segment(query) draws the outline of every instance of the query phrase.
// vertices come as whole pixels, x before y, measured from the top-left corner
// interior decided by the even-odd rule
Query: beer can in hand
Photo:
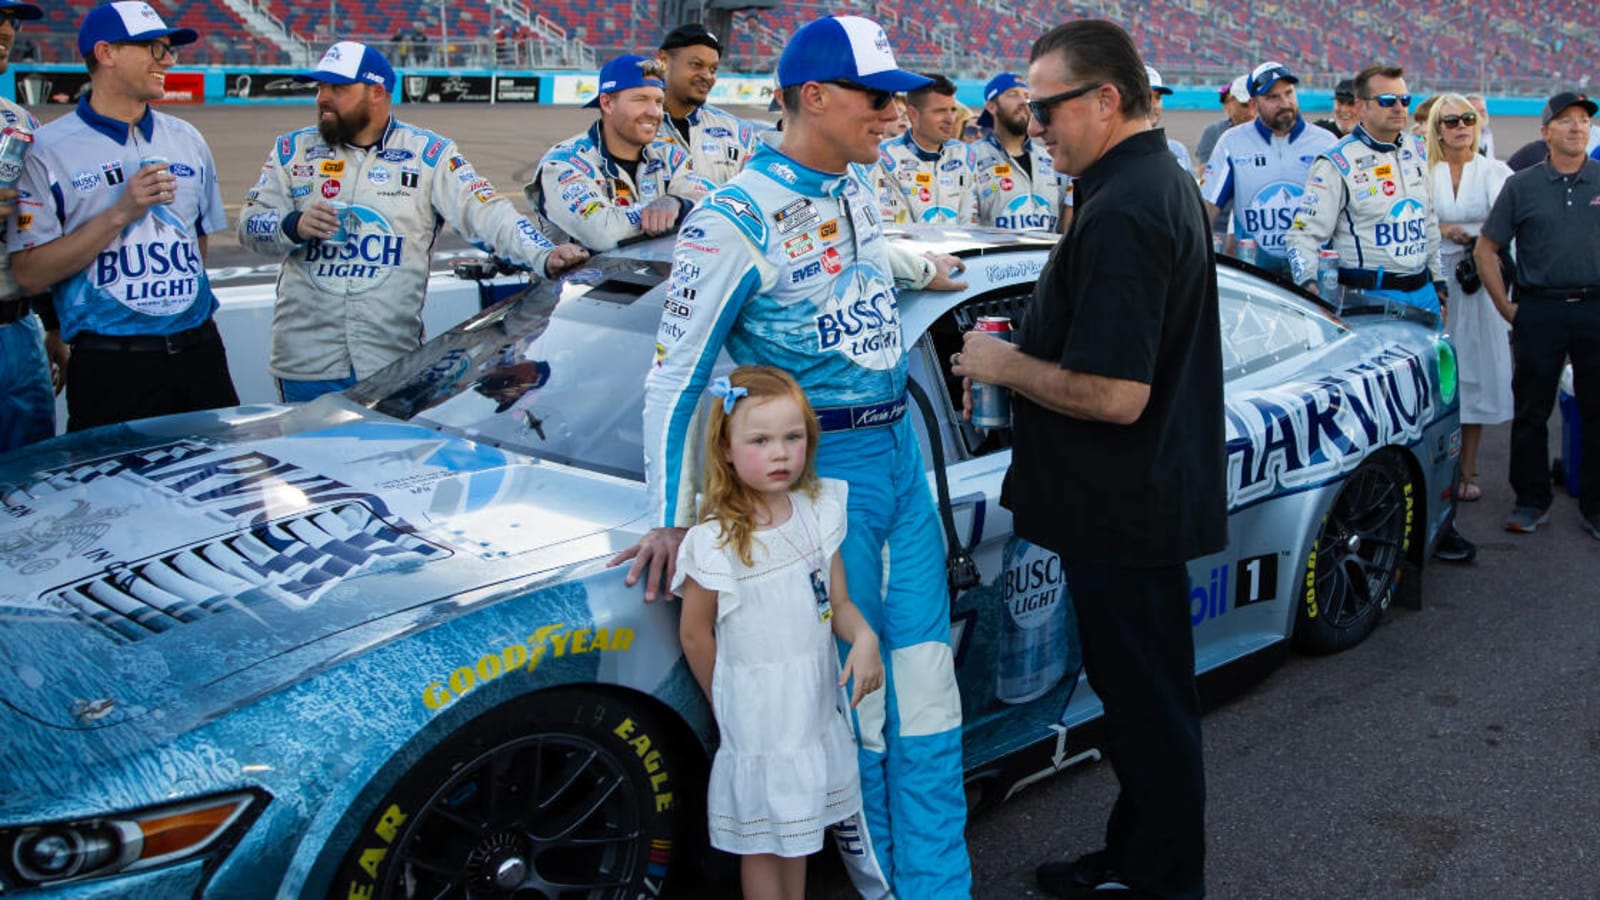
[[[1251,265],[1256,265],[1258,261],[1259,246],[1257,240],[1250,238],[1242,238],[1237,243],[1237,258],[1241,261]]]
[[[24,130],[8,126],[0,130],[0,188],[14,188],[20,179],[23,169],[23,161],[33,142],[32,134]]]
[[[1339,288],[1339,266],[1340,256],[1337,251],[1330,249],[1322,249],[1319,254],[1318,277],[1319,290],[1322,297],[1330,301],[1334,300]]]
[[[972,423],[975,427],[987,429],[1011,427],[1011,415],[1008,391],[1004,387],[973,381],[972,386],[973,408]],[[1012,341],[1010,317],[998,316],[985,316],[978,319],[973,330],[1008,341]]]
[[[141,158],[139,162],[139,169],[141,170],[153,165],[159,165],[164,171],[169,169],[170,162],[165,156],[150,154]],[[170,203],[172,198],[170,197],[162,203]]]

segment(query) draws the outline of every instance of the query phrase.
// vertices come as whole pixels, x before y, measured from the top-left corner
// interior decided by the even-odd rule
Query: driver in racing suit
[[[951,257],[923,258],[891,246],[882,233],[869,170],[878,137],[895,114],[889,92],[914,87],[926,80],[896,68],[881,27],[857,16],[820,19],[798,30],[783,52],[778,68],[787,126],[779,148],[763,144],[741,173],[698,206],[679,233],[652,371],[646,385],[644,445],[655,529],[614,563],[636,556],[630,583],[649,565],[646,598],[653,598],[675,555],[682,527],[695,522],[693,452],[701,393],[723,348],[736,363],[773,365],[794,374],[816,409],[822,431],[816,457],[818,474],[848,481],[849,532],[841,551],[851,596],[879,634],[887,674],[886,689],[867,696],[855,711],[865,813],[835,827],[841,850],[857,889],[866,897],[943,898],[970,894],[970,869],[964,845],[960,706],[950,647],[944,545],[915,429],[906,411],[907,364],[894,282],[954,290]]]
[[[926,87],[907,92],[907,108],[912,126],[901,136],[882,141],[878,164],[879,202],[884,218],[897,224],[915,223],[969,225],[977,223],[978,210],[974,160],[971,146],[956,139],[959,107],[955,100],[955,85],[943,76],[935,76]]]
[[[1339,253],[1339,283],[1440,314],[1446,288],[1441,258],[1441,238],[1426,167],[1426,151],[1421,138],[1404,132],[1410,98],[1399,68],[1371,67],[1357,76],[1355,87],[1362,119],[1360,126],[1313,160],[1298,210],[1285,237],[1290,275],[1294,283],[1316,294],[1320,248],[1331,241],[1331,248]]]
[[[557,274],[588,256],[575,244],[557,248],[476,172],[450,139],[396,120],[388,112],[395,73],[378,52],[353,41],[335,43],[313,72],[297,78],[320,82],[317,104],[325,109],[319,126],[283,134],[275,141],[256,184],[246,195],[236,230],[242,248],[281,259],[269,365],[285,400],[294,403],[349,386],[418,346],[433,244],[442,223],[448,223],[475,245],[524,264],[541,276]],[[342,216],[329,202],[347,204]]]

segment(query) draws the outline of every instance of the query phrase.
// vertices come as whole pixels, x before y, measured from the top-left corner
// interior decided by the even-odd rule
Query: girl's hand
[[[869,631],[854,642],[842,668],[839,685],[844,687],[853,676],[855,680],[850,706],[854,710],[863,697],[882,687],[884,682],[884,671],[876,637]]]

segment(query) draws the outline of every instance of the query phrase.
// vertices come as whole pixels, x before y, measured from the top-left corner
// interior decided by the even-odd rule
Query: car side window
[[[1033,283],[1026,283],[980,294],[963,302],[940,316],[929,329],[924,340],[931,358],[930,366],[936,366],[942,377],[925,381],[935,403],[942,403],[948,415],[950,426],[945,433],[959,435],[964,455],[947,446],[946,453],[951,457],[980,457],[1012,446],[1010,428],[982,430],[974,427],[962,420],[962,380],[950,373],[948,359],[961,348],[963,334],[974,327],[979,318],[989,316],[1009,317],[1013,330],[1019,327],[1025,306],[1033,292]]]
[[[1282,296],[1277,289],[1236,274],[1229,277],[1219,269],[1219,311],[1224,379],[1230,380],[1267,367],[1304,352],[1326,345],[1344,333],[1344,329],[1335,321],[1318,311]]]

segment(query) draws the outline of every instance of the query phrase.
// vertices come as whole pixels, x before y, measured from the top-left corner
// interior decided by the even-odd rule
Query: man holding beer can
[[[11,273],[7,255],[0,249],[0,453],[53,436],[55,428],[52,376],[53,362],[47,357],[42,339],[40,320],[33,315],[30,299],[20,292]],[[33,134],[40,122],[24,108],[0,96],[0,119],[4,122],[0,137],[0,218],[9,218],[16,212],[17,184],[27,151],[31,148]],[[34,5],[10,0],[0,1],[0,74],[7,69],[10,49],[22,20],[42,19],[42,11]]]
[[[23,168],[23,199],[7,239],[15,278],[25,293],[49,291],[72,355],[66,378],[70,430],[180,412],[236,405],[238,401],[228,370],[224,347],[211,316],[218,306],[204,268],[206,236],[227,224],[211,151],[197,129],[148,105],[164,96],[164,80],[181,47],[199,39],[192,28],[168,28],[153,8],[137,0],[121,0],[90,9],[81,26],[77,44],[90,75],[92,90],[79,99],[76,110],[41,128]],[[143,160],[171,160],[144,166]]]

